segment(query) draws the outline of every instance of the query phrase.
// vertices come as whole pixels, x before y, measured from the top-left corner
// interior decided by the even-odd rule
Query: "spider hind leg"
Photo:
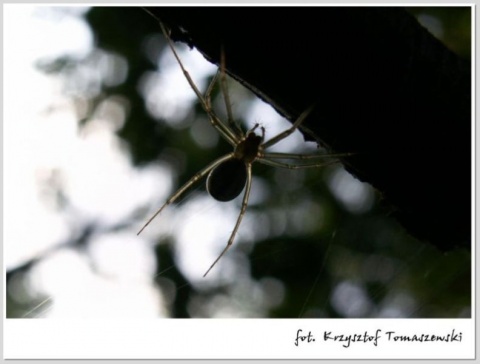
[[[216,264],[219,261],[232,245],[237,232],[247,208],[250,192],[252,179],[251,168],[251,164],[247,164],[246,167],[247,177],[246,186],[241,209],[234,228],[227,243],[227,244],[220,254],[206,272],[203,277],[205,277]]]
[[[203,178],[204,176],[220,164],[233,158],[233,153],[230,153],[217,159],[211,163],[206,167],[197,173],[191,178],[179,189],[165,202],[144,225],[139,231],[136,235],[140,235],[143,230],[168,206],[174,202],[189,188],[196,182]]]

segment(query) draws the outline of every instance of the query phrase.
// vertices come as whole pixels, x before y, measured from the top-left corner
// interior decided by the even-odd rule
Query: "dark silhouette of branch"
[[[343,160],[348,170],[359,179],[374,186],[409,233],[442,249],[450,249],[456,246],[469,246],[471,221],[471,73],[470,62],[462,59],[448,49],[417,22],[414,17],[401,8],[290,7],[274,8],[209,8],[145,8],[149,13],[164,22],[172,31],[172,38],[196,47],[210,61],[219,64],[222,46],[225,53],[227,72],[273,106],[279,113],[292,120],[313,103],[317,107],[304,123],[310,132],[304,134],[307,139],[315,139],[334,152],[351,152],[356,154]]]

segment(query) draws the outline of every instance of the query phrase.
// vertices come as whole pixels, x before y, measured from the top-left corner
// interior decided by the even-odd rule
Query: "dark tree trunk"
[[[370,183],[393,208],[393,213],[411,234],[444,249],[470,245],[471,207],[471,64],[458,57],[417,23],[415,19],[401,8],[334,8],[330,7],[274,8],[146,8],[172,30],[172,38],[193,45],[210,60],[218,65],[222,46],[225,52],[227,72],[276,108],[279,113],[293,120],[311,104],[317,105],[304,124],[312,132],[304,133],[307,139],[314,138],[332,151],[356,153],[344,160],[347,169],[360,180]]]

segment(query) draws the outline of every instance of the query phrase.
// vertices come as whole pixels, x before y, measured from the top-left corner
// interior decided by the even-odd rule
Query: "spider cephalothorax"
[[[256,124],[252,129],[248,131],[246,136],[240,142],[235,148],[234,155],[235,158],[242,160],[246,163],[252,163],[257,157],[261,157],[260,153],[263,149],[261,145],[264,139],[265,133],[265,128],[261,127],[262,132],[261,136],[255,134],[255,129],[259,128],[259,124]]]
[[[315,161],[310,163],[296,164],[281,160],[307,160],[340,156],[342,155],[275,153],[264,152],[270,147],[292,134],[302,123],[312,110],[313,106],[309,107],[299,115],[290,128],[265,141],[265,129],[261,127],[261,135],[256,135],[255,130],[260,126],[257,124],[245,134],[242,129],[234,120],[230,104],[224,68],[224,57],[222,53],[220,69],[210,84],[204,96],[200,92],[184,67],[164,26],[160,21],[161,28],[175,57],[179,64],[188,82],[195,93],[202,107],[208,115],[211,124],[228,143],[234,148],[233,152],[227,154],[217,159],[198,172],[170,197],[165,203],[147,222],[138,233],[139,235],[153,219],[195,183],[207,175],[207,190],[214,199],[221,201],[228,201],[232,200],[245,190],[239,215],[226,246],[204,275],[205,277],[226,252],[232,244],[247,208],[252,182],[252,163],[257,162],[276,167],[293,169],[304,168],[321,167],[337,162],[330,159],[322,162]],[[227,121],[225,122],[218,118],[211,106],[211,93],[219,77],[227,114]]]

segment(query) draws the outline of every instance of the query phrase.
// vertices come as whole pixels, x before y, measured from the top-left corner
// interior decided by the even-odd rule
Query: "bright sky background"
[[[5,268],[12,268],[58,245],[67,243],[76,227],[77,220],[93,220],[113,224],[128,216],[133,210],[160,192],[167,193],[167,188],[158,188],[158,184],[169,186],[165,174],[156,166],[140,173],[131,168],[127,157],[113,133],[111,124],[99,118],[83,133],[79,133],[75,110],[70,99],[62,95],[62,81],[37,71],[35,64],[40,58],[53,58],[65,54],[81,57],[93,47],[89,26],[79,16],[86,8],[68,8],[68,12],[53,11],[47,7],[17,6],[4,5],[4,28],[4,228]],[[151,246],[146,238],[124,233],[102,234],[94,238],[92,255],[102,274],[93,274],[84,256],[71,249],[58,250],[35,266],[28,282],[30,287],[53,299],[26,316],[100,317],[137,315],[156,316],[162,313],[158,291],[152,286],[151,278],[155,268]],[[54,182],[63,185],[76,210],[61,214],[55,208],[53,192],[47,189]]]

